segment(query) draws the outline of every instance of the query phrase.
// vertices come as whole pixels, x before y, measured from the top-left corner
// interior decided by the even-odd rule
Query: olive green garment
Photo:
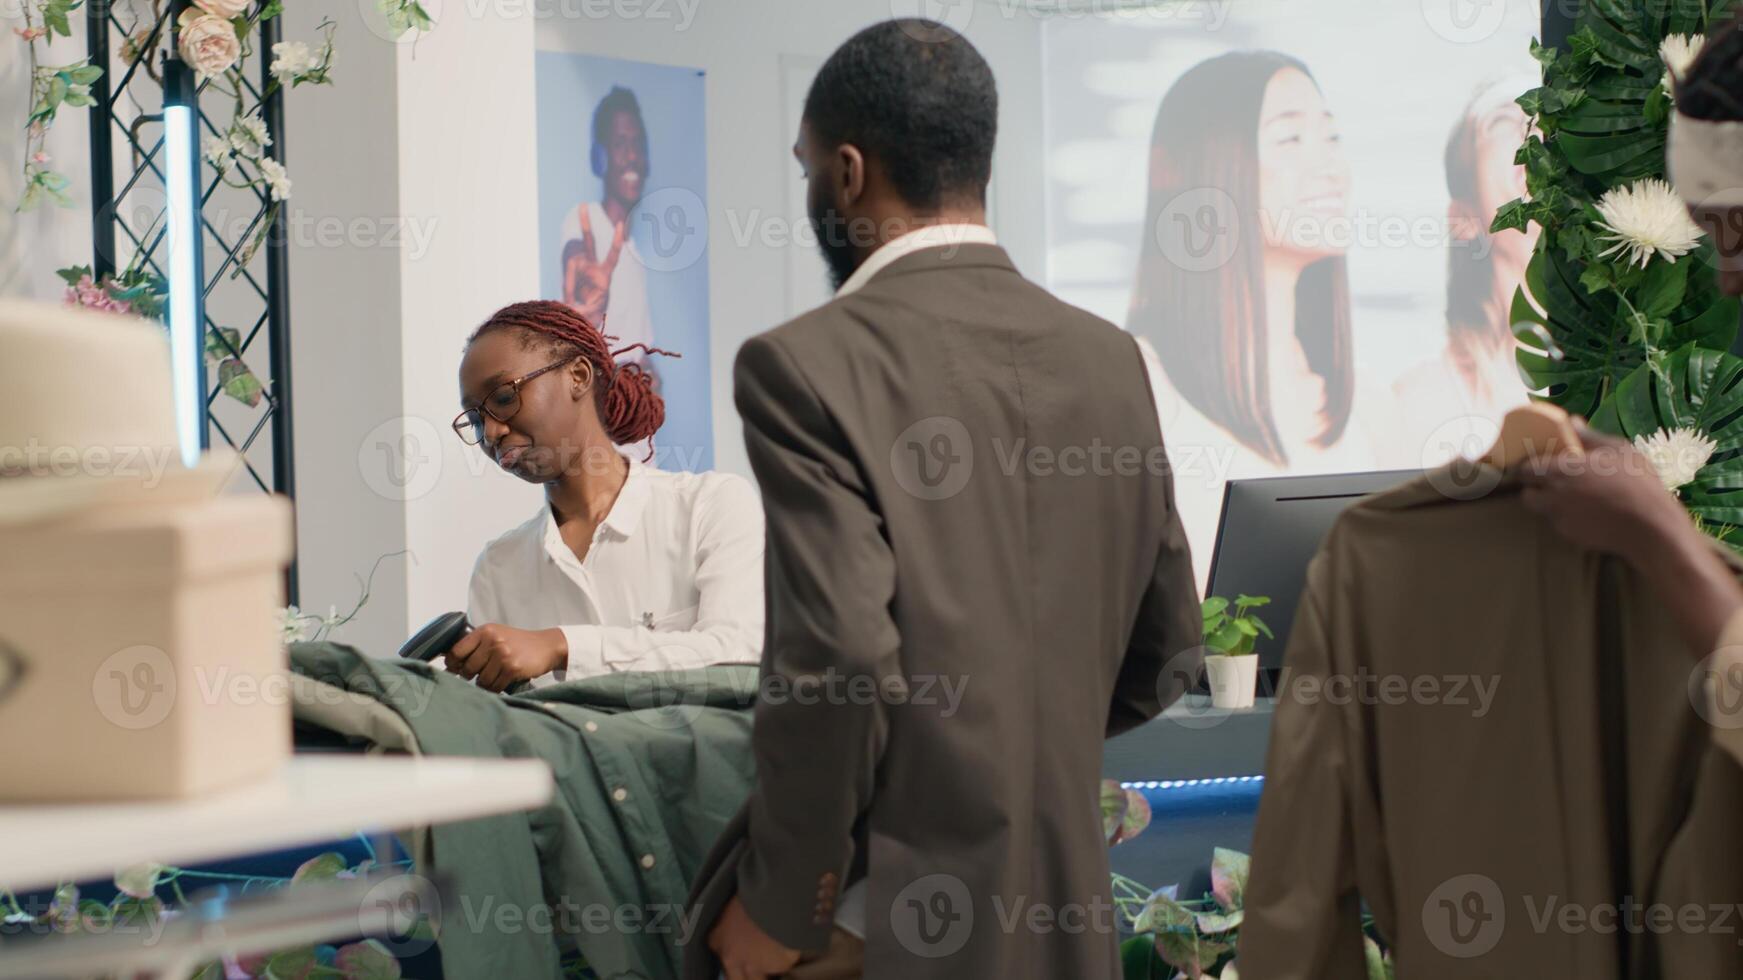
[[[542,759],[552,767],[557,787],[551,803],[534,810],[432,828],[433,871],[454,883],[439,915],[438,938],[446,975],[455,978],[533,978],[559,975],[559,931],[575,944],[600,977],[675,977],[689,916],[683,902],[704,854],[749,793],[752,772],[749,736],[756,670],[746,665],[658,673],[624,673],[559,683],[522,697],[502,697],[420,663],[369,658],[346,646],[324,643],[291,646],[292,670],[344,690],[366,694],[399,711],[426,755]]]
[[[1364,901],[1394,956],[1398,980],[1505,978],[1743,977],[1737,904],[1743,897],[1743,829],[1738,795],[1743,773],[1715,748],[1689,689],[1698,663],[1640,578],[1619,560],[1578,549],[1522,504],[1517,475],[1466,466],[1440,469],[1349,508],[1334,526],[1312,564],[1291,633],[1258,816],[1237,961],[1243,980],[1347,980],[1365,975],[1359,912]],[[1653,927],[1660,914],[1634,908],[1697,906],[1716,928]]]

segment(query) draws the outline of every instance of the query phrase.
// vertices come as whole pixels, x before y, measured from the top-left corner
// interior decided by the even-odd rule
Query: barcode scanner
[[[455,643],[468,634],[472,628],[463,612],[449,612],[441,615],[432,620],[407,641],[398,651],[398,657],[417,660],[427,663],[451,650]]]

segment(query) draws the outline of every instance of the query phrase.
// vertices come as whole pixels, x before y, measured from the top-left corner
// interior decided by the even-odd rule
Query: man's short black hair
[[[956,31],[935,22],[916,18],[882,22],[859,32],[840,47],[821,68],[807,96],[803,114],[816,138],[829,145],[851,144],[882,164],[903,199],[916,208],[934,209],[947,202],[983,202],[990,175],[997,125],[997,93],[992,71],[978,51]]]
[[[594,142],[604,146],[610,141],[610,129],[613,116],[620,112],[628,113],[633,117],[637,125],[645,134],[646,130],[637,98],[631,90],[620,86],[615,86],[601,99],[596,108],[592,120]]]
[[[1713,121],[1743,121],[1743,20],[1734,19],[1706,42],[1699,56],[1677,85],[1677,109],[1688,117]]]

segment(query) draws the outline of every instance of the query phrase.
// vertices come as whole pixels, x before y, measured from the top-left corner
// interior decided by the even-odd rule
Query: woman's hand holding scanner
[[[448,671],[477,682],[482,688],[499,693],[514,685],[566,667],[568,658],[567,640],[560,628],[532,631],[492,623],[479,626],[457,642],[445,657],[445,666]]]

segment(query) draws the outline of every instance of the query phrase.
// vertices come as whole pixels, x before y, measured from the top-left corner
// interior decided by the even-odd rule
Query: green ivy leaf
[[[231,327],[209,327],[206,335],[204,353],[209,361],[222,361],[236,357],[240,354],[241,339],[239,330]]]
[[[303,862],[294,873],[291,880],[293,885],[308,881],[330,880],[336,878],[340,872],[345,870],[348,865],[344,856],[336,852],[327,852]]]
[[[145,899],[153,896],[164,866],[154,863],[144,863],[121,870],[114,877],[114,885],[123,894],[138,899]]]
[[[378,940],[368,940],[339,947],[337,951],[334,964],[346,980],[397,980],[401,975],[399,962]]]
[[[316,952],[312,947],[275,953],[267,960],[265,972],[260,975],[270,980],[303,980],[315,974],[320,966]]]
[[[230,397],[251,407],[257,407],[264,390],[262,383],[240,359],[228,358],[219,363],[219,378],[222,389]],[[304,868],[321,859],[317,858],[305,863]],[[304,869],[299,869],[298,877],[292,880],[300,880]],[[339,858],[341,871],[344,867],[343,859]],[[323,855],[323,857],[339,857],[336,855]]]
[[[1497,211],[1496,216],[1489,229],[1491,234],[1511,229],[1525,232],[1529,223],[1529,213],[1526,202],[1522,199],[1516,199],[1501,206]]]
[[[76,285],[81,278],[92,275],[92,267],[87,266],[74,266],[56,270],[56,275],[70,286]]]
[[[1211,870],[1212,892],[1220,906],[1227,911],[1235,911],[1244,908],[1244,893],[1250,873],[1250,856],[1238,851],[1218,847],[1213,850],[1213,858]]]

